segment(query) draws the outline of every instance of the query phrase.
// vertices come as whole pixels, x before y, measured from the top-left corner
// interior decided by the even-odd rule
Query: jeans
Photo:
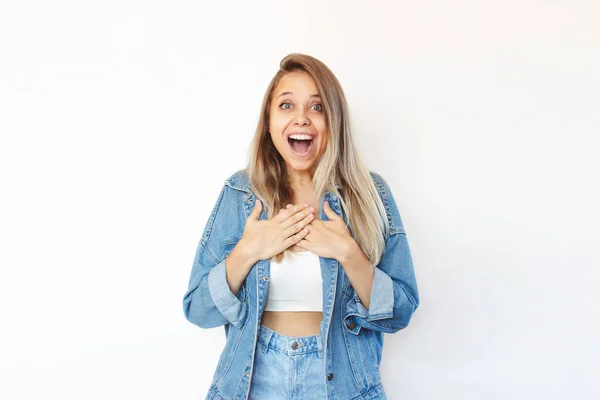
[[[322,345],[319,335],[296,337],[284,336],[262,325],[260,327],[254,363],[249,399],[254,400],[295,400],[299,399],[308,400],[323,400],[326,396],[324,359],[319,357],[318,352]]]

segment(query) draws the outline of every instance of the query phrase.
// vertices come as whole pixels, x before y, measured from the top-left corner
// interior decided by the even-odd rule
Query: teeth
[[[304,134],[293,134],[288,137],[295,140],[312,140],[313,138],[312,136]]]

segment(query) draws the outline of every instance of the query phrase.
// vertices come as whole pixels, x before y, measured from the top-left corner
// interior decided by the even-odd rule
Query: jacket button
[[[349,322],[347,326],[349,328],[347,329],[354,330],[356,327],[356,323],[354,321],[350,321],[352,322]]]
[[[262,278],[264,281],[268,282],[269,281],[269,277],[266,277],[266,276]]]
[[[333,373],[329,373],[327,377],[328,381],[332,381],[333,379]]]

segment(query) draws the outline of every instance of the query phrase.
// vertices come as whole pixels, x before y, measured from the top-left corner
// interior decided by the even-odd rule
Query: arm
[[[248,306],[245,301],[244,282],[249,272],[257,261],[268,259],[302,240],[309,231],[305,227],[311,221],[313,209],[306,204],[289,207],[267,221],[259,221],[262,210],[262,203],[257,200],[251,214],[245,219],[244,204],[240,192],[225,186],[221,192],[197,249],[188,289],[184,297],[184,312],[188,320],[201,327],[208,328],[230,323],[239,328],[243,325],[248,313]]]
[[[368,303],[366,308],[362,303],[359,296],[353,291],[353,297],[348,300],[344,312],[344,322],[347,327],[352,321],[358,326],[351,332],[358,334],[360,327],[388,333],[394,333],[407,326],[412,316],[419,304],[418,292],[411,255],[407,239],[396,203],[388,186],[383,179],[374,174],[375,183],[380,193],[387,215],[390,228],[389,234],[385,241],[385,247],[379,263],[373,267],[373,280]]]
[[[228,261],[226,266],[226,247],[223,243],[223,232],[231,232],[231,216],[236,214],[234,199],[229,188],[223,187],[204,230],[202,237],[197,247],[187,290],[183,299],[184,314],[189,321],[202,328],[211,328],[230,323],[239,328],[244,324],[248,309],[242,284],[250,269],[235,262]],[[232,291],[229,286],[236,287],[237,296]],[[228,283],[228,273],[232,275]]]

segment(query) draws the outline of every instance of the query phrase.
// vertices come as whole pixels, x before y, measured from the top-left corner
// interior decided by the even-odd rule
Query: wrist
[[[239,264],[244,266],[249,269],[259,260],[256,254],[243,238],[236,244],[229,256],[233,256],[238,260]]]
[[[362,252],[358,244],[352,237],[344,241],[341,247],[340,255],[337,260],[343,265],[347,264],[351,259],[356,259],[358,255]]]

